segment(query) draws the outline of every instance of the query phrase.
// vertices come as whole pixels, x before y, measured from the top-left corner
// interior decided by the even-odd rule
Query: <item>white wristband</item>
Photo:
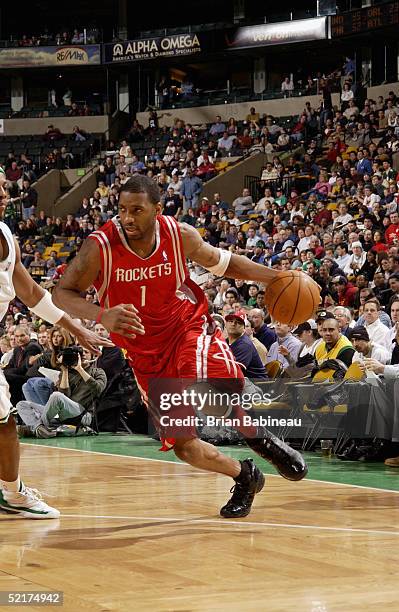
[[[35,314],[43,320],[50,323],[54,325],[59,322],[61,318],[65,315],[65,312],[60,309],[56,307],[52,301],[51,294],[46,290],[45,293],[41,300],[34,306],[29,308],[31,312]]]
[[[219,248],[220,257],[219,262],[215,265],[211,267],[207,267],[208,271],[217,276],[223,276],[229,265],[232,253],[230,251],[224,250]]]

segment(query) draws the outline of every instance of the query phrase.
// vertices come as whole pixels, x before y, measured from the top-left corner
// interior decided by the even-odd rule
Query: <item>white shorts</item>
[[[0,368],[0,423],[6,423],[13,408],[10,399],[9,387],[3,371]]]

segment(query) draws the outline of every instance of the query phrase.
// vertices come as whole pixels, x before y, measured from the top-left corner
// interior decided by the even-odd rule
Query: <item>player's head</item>
[[[152,233],[156,218],[161,213],[160,194],[158,185],[151,179],[145,176],[137,175],[128,180],[121,188],[119,196],[119,215],[121,224],[129,240],[141,240],[147,236],[147,234]]]
[[[0,169],[0,220],[2,220],[4,216],[7,204],[7,195],[8,197],[7,188],[7,182],[5,174],[3,169],[1,167]]]

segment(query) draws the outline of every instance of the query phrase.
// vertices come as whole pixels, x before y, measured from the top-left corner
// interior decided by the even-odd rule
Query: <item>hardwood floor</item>
[[[63,611],[76,610],[239,611],[255,610],[308,612],[398,610],[399,530],[397,526],[399,493],[310,481],[291,483],[279,477],[267,476],[266,489],[256,498],[253,512],[245,519],[233,521],[219,518],[218,511],[228,498],[231,484],[228,478],[197,471],[183,464],[81,452],[63,449],[23,445],[21,474],[28,485],[39,488],[48,502],[62,510],[62,519],[55,521],[22,520],[2,513],[0,517],[0,590],[65,591]],[[29,605],[30,610],[43,609]]]

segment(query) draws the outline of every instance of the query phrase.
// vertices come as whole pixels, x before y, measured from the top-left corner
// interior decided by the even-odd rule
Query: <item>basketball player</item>
[[[126,350],[144,400],[148,402],[149,380],[174,379],[194,381],[221,379],[238,383],[240,390],[243,385],[243,376],[219,330],[210,324],[207,301],[202,290],[188,278],[186,257],[216,275],[239,279],[253,279],[267,284],[279,273],[252,262],[248,259],[214,247],[204,242],[197,231],[187,224],[180,224],[169,216],[162,216],[158,188],[154,181],[144,176],[135,176],[122,186],[119,201],[119,215],[91,234],[58,284],[53,295],[54,302],[62,305],[72,315],[101,322],[110,332],[115,344]],[[242,517],[249,514],[255,494],[264,487],[264,476],[249,458],[241,462],[223,455],[213,446],[198,439],[194,426],[177,437],[160,430],[164,451],[173,448],[178,458],[198,468],[226,474],[235,480],[233,496],[220,512],[223,517]],[[299,480],[307,474],[307,467],[301,455],[266,430],[252,426],[239,428],[251,448],[275,465],[280,474],[291,480]],[[88,302],[79,295],[93,284],[97,290],[101,307]],[[160,423],[159,408],[150,401],[148,408],[156,424]]]
[[[16,296],[28,306],[30,310],[44,320],[54,324],[58,323],[74,335],[81,345],[98,353],[95,346],[104,344],[104,339],[82,327],[52,303],[51,295],[36,284],[22,264],[19,247],[7,225],[0,220],[0,321],[4,318],[11,300]],[[22,517],[36,519],[51,519],[60,517],[59,511],[46,504],[37,490],[26,487],[19,477],[19,445],[14,418],[11,416],[12,408],[7,382],[3,373],[0,369],[0,508],[8,512]],[[0,168],[0,219],[4,218],[7,203],[6,180],[3,170]]]

